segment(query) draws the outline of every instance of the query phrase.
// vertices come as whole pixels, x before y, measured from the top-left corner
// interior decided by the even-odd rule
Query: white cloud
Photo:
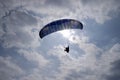
[[[34,80],[43,79],[43,78],[42,74],[39,73],[39,69],[35,70],[37,69],[33,70],[33,72],[31,74],[21,77],[20,80]]]
[[[104,64],[109,64],[120,59],[120,53],[119,55],[120,51],[120,44],[118,43],[115,44],[101,56],[103,57],[101,58]]]
[[[120,12],[119,11],[119,7],[120,7],[118,3],[120,2],[118,0],[118,2],[114,0],[102,0],[104,1],[99,0],[95,1],[97,0],[86,1],[88,0],[83,1],[85,0],[68,0],[70,1],[66,0],[67,1],[60,0],[62,1],[54,0],[51,1],[47,0],[35,0],[34,2],[32,1],[26,2],[27,0],[24,2],[26,3],[22,2],[27,5],[25,8],[34,12],[35,13],[41,14],[40,15],[42,20],[44,20],[44,22],[57,19],[60,18],[74,18],[80,20],[87,19],[89,19],[87,18],[92,19],[99,23],[103,23],[108,20],[112,18],[114,16],[110,16],[112,11],[112,13]],[[62,5],[57,5],[55,4],[59,4],[58,3]],[[37,5],[34,5],[35,4]]]
[[[37,65],[38,68],[40,68],[44,67],[48,65],[49,61],[42,56],[41,54],[33,50],[31,51],[32,50],[27,50],[21,49],[18,51],[22,56],[23,54],[24,58],[31,62],[32,62]]]
[[[12,13],[10,14],[12,15],[7,16],[2,19],[1,20],[0,24],[1,28],[0,26],[1,31],[0,32],[1,36],[0,38],[1,42],[4,47],[9,47],[7,48],[16,47],[20,48],[23,47],[21,48],[29,47],[32,45],[33,46],[35,46],[36,45],[37,47],[36,42],[38,42],[38,38],[40,38],[35,36],[36,33],[31,31],[33,30],[31,29],[36,29],[38,28],[36,24],[37,24],[37,20],[32,16],[26,13],[26,12],[17,11]],[[38,35],[38,30],[37,33]],[[31,45],[30,44],[31,42]]]
[[[109,72],[112,66],[115,66],[110,64],[113,62],[115,62],[115,61],[120,59],[120,55],[119,52],[120,48],[120,44],[116,44],[111,47],[112,48],[105,50],[107,49],[100,48],[94,44],[93,43],[89,43],[89,38],[86,37],[88,36],[79,36],[81,37],[77,37],[75,43],[79,45],[79,48],[83,50],[85,53],[82,57],[76,58],[76,59],[72,57],[71,53],[68,54],[64,52],[64,48],[62,46],[58,46],[54,48],[54,49],[49,52],[49,54],[55,56],[59,59],[61,64],[60,65],[58,68],[60,71],[61,72],[57,72],[55,76],[57,77],[54,79],[61,80],[66,80],[67,77],[69,77],[69,79],[74,80],[87,80],[91,79],[96,80],[100,80],[106,78],[102,75],[109,75]],[[75,75],[79,74],[83,77],[78,76],[76,77],[72,76],[72,77],[69,75],[74,75],[73,71],[77,73]],[[84,41],[85,37],[88,40]]]
[[[15,79],[21,76],[24,75],[25,72],[15,63],[13,62],[11,57],[1,57],[0,55],[0,79],[3,80],[17,80]]]
[[[108,20],[112,18],[111,13],[119,13],[119,8],[120,6],[118,1],[118,3],[114,0],[102,0],[104,1],[98,0],[91,0],[91,2],[87,0],[69,0],[63,1],[65,0],[52,0],[51,2],[48,0],[23,0],[19,1],[13,0],[5,0],[0,3],[0,42],[4,47],[11,48],[13,47],[18,48],[18,52],[22,55],[24,56],[24,58],[31,62],[35,62],[38,66],[35,70],[26,76],[22,76],[21,80],[36,80],[40,79],[53,80],[65,80],[65,78],[71,74],[72,74],[72,70],[76,72],[78,74],[82,74],[81,72],[86,72],[86,73],[90,70],[91,74],[85,74],[83,75],[87,75],[87,77],[82,77],[82,80],[90,80],[88,79],[97,80],[101,80],[101,76],[104,74],[108,73],[111,66],[113,66],[109,63],[114,62],[114,61],[120,59],[119,55],[120,49],[120,44],[115,44],[113,47],[106,51],[92,43],[89,42],[89,38],[88,37],[83,35],[82,37],[76,36],[76,40],[70,40],[77,45],[79,45],[79,48],[83,50],[85,53],[83,56],[76,59],[71,56],[73,55],[68,54],[64,54],[64,49],[62,46],[58,46],[53,49],[57,49],[55,50],[51,50],[50,55],[58,58],[59,63],[56,63],[50,64],[48,60],[39,53],[33,50],[40,45],[39,40],[39,29],[43,27],[43,25],[44,25],[52,20],[55,20],[61,18],[74,18],[80,20],[88,19],[92,19],[99,23],[103,23]],[[15,77],[20,75],[24,73],[21,69],[17,64],[12,63],[10,59],[0,57],[0,64],[4,64],[5,66],[1,65],[0,70],[6,73],[4,75],[0,73],[1,78],[6,79],[12,80],[12,77]],[[47,66],[53,66],[56,64],[60,66],[57,66],[57,70],[54,70],[54,68],[50,68],[52,72],[53,69],[54,74],[50,74],[54,77],[45,76],[46,74],[47,73],[43,74],[40,70]],[[22,5],[24,6],[19,9],[15,8]],[[28,50],[32,48],[33,52],[30,50]],[[60,4],[62,5],[55,5],[57,4],[61,3]],[[100,55],[98,59],[97,55]],[[72,78],[75,80],[73,76]]]
[[[44,25],[52,20],[55,20],[61,18],[74,18],[80,20],[89,19],[87,18],[96,20],[96,22],[101,23],[103,23],[111,18],[110,14],[116,12],[114,13],[119,12],[119,7],[120,7],[117,2],[117,1],[112,0],[108,1],[106,0],[102,1],[98,0],[96,1],[93,0],[89,2],[86,0],[85,1],[81,0],[77,0],[73,1],[73,0],[66,1],[62,0],[63,1],[54,0],[50,1],[46,0],[34,0],[36,1],[28,0],[22,0],[16,3],[16,1],[15,0],[11,0],[8,2],[5,0],[6,1],[2,1],[0,5],[1,5],[1,11],[2,10],[0,14],[1,16],[1,21],[0,26],[2,27],[0,33],[2,34],[0,35],[2,40],[0,41],[4,41],[3,44],[4,46],[9,47],[16,47],[20,46],[23,47],[26,43],[25,47],[26,46],[30,46],[26,44],[29,44],[32,42],[38,42],[38,36],[35,40],[32,36],[32,31],[30,34],[26,34],[28,33],[34,28],[39,31],[40,28]],[[6,33],[2,31],[4,25],[4,30],[5,30],[8,32]],[[62,5],[55,5],[59,3]],[[7,9],[2,9],[4,8],[2,6],[3,6]],[[36,45],[36,43],[35,44],[33,43],[33,45]],[[22,6],[24,7],[19,7]],[[25,31],[23,30],[26,29]],[[11,7],[10,5],[11,3]],[[14,41],[13,39],[14,37]],[[24,44],[22,44],[23,42]],[[25,36],[22,36],[23,35]]]

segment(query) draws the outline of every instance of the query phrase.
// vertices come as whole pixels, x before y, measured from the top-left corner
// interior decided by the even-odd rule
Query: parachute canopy
[[[49,23],[42,28],[39,33],[40,38],[42,38],[50,34],[51,33],[62,30],[69,29],[83,29],[83,24],[80,22],[76,20],[72,19],[61,19],[59,20],[54,21],[50,23]]]

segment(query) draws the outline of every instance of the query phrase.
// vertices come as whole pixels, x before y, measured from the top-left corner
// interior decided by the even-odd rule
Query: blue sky
[[[0,0],[0,80],[119,80],[120,78],[120,30],[120,1],[116,0],[17,0],[19,1],[13,0]],[[59,19],[63,19],[65,18],[69,18],[78,20],[82,22],[84,26],[83,30],[74,30],[69,32],[74,32],[70,36],[66,38],[61,32],[57,32],[49,35],[42,39],[40,39],[39,34],[40,29],[45,25],[50,22]],[[67,44],[66,41],[69,41],[70,49],[69,55],[64,52],[64,48]],[[75,39],[71,38],[74,37]]]

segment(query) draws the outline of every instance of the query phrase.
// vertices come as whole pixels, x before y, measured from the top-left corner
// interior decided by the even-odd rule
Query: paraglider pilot
[[[65,52],[69,53],[69,46],[67,47],[65,47],[64,51],[67,51]]]

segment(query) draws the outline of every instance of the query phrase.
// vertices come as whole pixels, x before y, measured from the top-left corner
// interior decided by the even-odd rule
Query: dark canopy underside
[[[40,38],[42,38],[46,36],[51,33],[62,30],[69,29],[83,29],[83,27],[82,23],[76,20],[72,19],[59,19],[61,20],[57,20],[50,23],[46,25],[40,30],[39,34]]]

